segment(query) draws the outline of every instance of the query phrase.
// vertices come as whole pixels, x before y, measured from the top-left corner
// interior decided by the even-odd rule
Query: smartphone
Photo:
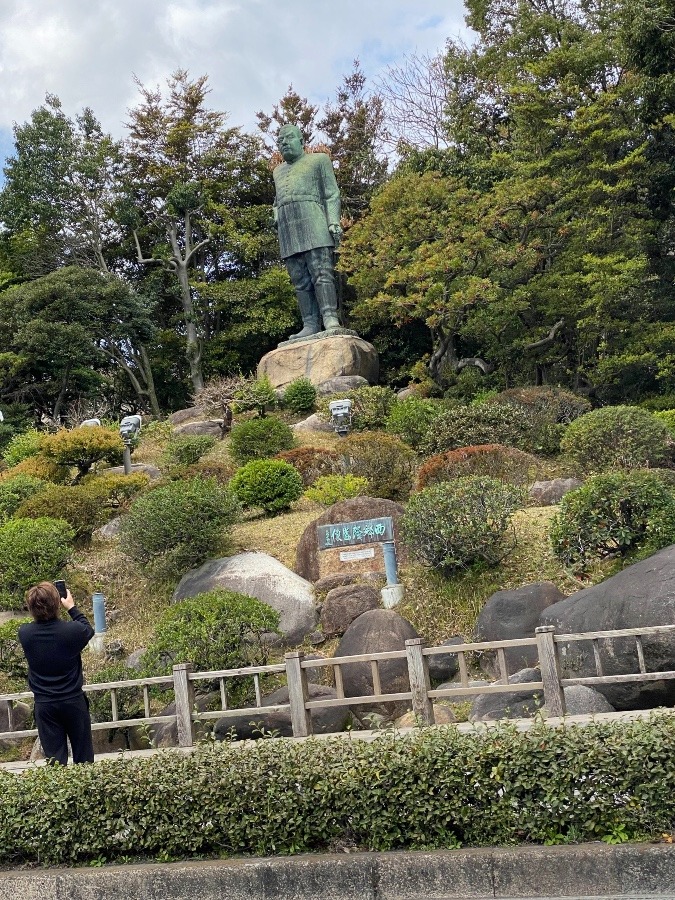
[[[55,580],[54,584],[61,598],[66,598],[67,594],[67,590],[66,585],[64,580]]]

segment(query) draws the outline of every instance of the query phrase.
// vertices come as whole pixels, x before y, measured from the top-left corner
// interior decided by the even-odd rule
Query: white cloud
[[[70,116],[88,105],[112,134],[122,136],[126,111],[138,98],[133,75],[149,86],[164,82],[169,73],[181,66],[194,76],[208,73],[213,107],[230,111],[230,123],[253,129],[257,109],[269,110],[291,83],[300,94],[315,102],[325,102],[357,56],[369,77],[410,50],[433,51],[442,48],[445,38],[460,32],[463,26],[460,0],[304,0],[73,0],[0,0],[0,132],[10,128],[13,121],[24,122],[48,92],[58,95]]]

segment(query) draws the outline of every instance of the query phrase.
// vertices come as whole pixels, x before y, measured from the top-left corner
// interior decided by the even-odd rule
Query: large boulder
[[[324,634],[328,636],[343,634],[357,617],[370,610],[380,608],[380,593],[370,586],[357,584],[337,587],[329,591],[321,608],[320,623]]]
[[[457,654],[449,653],[430,655],[428,658],[428,668],[430,678],[435,682],[446,682],[453,678],[459,671],[459,663]],[[465,639],[459,636],[455,636],[436,646],[457,646],[465,643]]]
[[[504,719],[525,718],[532,717],[543,704],[543,694],[541,690],[528,690],[500,693],[480,694],[473,699],[469,716],[469,721],[488,721]],[[539,670],[532,668],[526,668],[510,676],[508,680],[509,684],[520,685],[540,681],[541,677]],[[504,684],[501,680],[495,684]]]
[[[314,631],[317,623],[317,613],[311,584],[268,554],[257,552],[246,552],[237,555],[208,561],[200,567],[187,573],[180,581],[173,595],[172,603],[218,588],[229,590],[255,597],[269,605],[280,614],[279,628],[286,643],[292,646],[301,642],[306,635]]]
[[[400,537],[399,523],[404,510],[400,504],[390,500],[362,496],[334,504],[324,513],[308,525],[301,537],[296,550],[296,572],[308,581],[315,582],[321,577],[337,573],[347,573],[358,574],[368,572],[367,563],[384,571],[382,552],[374,543],[375,557],[371,560],[344,562],[339,559],[340,549],[319,551],[318,547],[317,526],[337,523],[358,521],[382,517],[392,517],[394,526],[394,538],[399,566],[408,559]]]
[[[281,737],[292,737],[290,710],[279,710],[266,713],[257,712],[253,713],[244,709],[240,715],[227,717],[217,720],[214,730],[214,735],[217,740],[235,739],[239,740],[263,738],[265,732]],[[313,734],[327,734],[340,732],[344,730],[350,718],[350,706],[335,705],[330,707],[310,710]],[[314,683],[308,683],[308,693],[311,700],[337,699],[337,692],[331,687]],[[289,699],[288,688],[282,687],[263,698],[263,706],[267,707],[287,704]]]
[[[28,728],[28,723],[31,713],[31,709],[27,704],[20,702],[14,702],[12,710],[12,728],[9,727],[9,701],[3,699],[0,703],[0,732],[16,731],[20,731]],[[18,738],[19,739],[6,738],[0,742],[0,748],[6,748],[24,739]]]
[[[553,625],[558,634],[614,630],[673,624],[675,620],[675,544],[646,559],[628,567],[597,585],[583,589],[547,608],[541,616],[540,625]],[[616,710],[639,709],[675,705],[675,679],[656,681],[595,685]],[[600,639],[598,645],[604,675],[636,673],[640,671],[635,637],[616,639]],[[563,673],[566,677],[595,676],[596,672],[592,642],[563,642],[558,645]],[[675,634],[644,637],[642,643],[647,671],[675,671]]]
[[[341,334],[332,336],[324,334],[317,336],[313,339],[288,342],[263,356],[258,365],[257,374],[259,378],[267,375],[274,388],[283,388],[299,377],[307,377],[315,386],[337,376],[360,376],[371,384],[377,384],[379,372],[379,363],[377,351],[370,343],[352,334]]]
[[[565,494],[581,486],[583,482],[575,478],[559,478],[551,480],[535,481],[529,489],[529,497],[533,505],[540,506],[548,506],[558,504]]]
[[[610,713],[616,711],[601,693],[591,687],[583,685],[572,685],[564,688],[566,715],[593,715],[601,713]]]
[[[168,419],[171,425],[177,426],[189,421],[200,419],[204,416],[205,412],[204,408],[200,406],[191,407],[178,410],[171,414]]]
[[[162,723],[152,726],[152,746],[158,748],[174,747],[178,745],[178,734],[176,721],[168,723]],[[220,692],[212,691],[205,694],[199,695],[195,698],[195,708],[200,712],[219,708],[221,703]],[[176,716],[176,705],[173,701],[160,711],[159,716]]]
[[[347,392],[362,387],[366,387],[369,383],[367,379],[358,375],[343,375],[331,378],[317,386],[317,393],[320,395],[328,395]]]
[[[411,624],[393,610],[375,609],[364,613],[354,620],[343,636],[335,652],[335,657],[351,656],[405,649],[405,641],[419,636]],[[373,695],[373,682],[370,662],[359,662],[341,666],[345,697]],[[378,667],[382,694],[410,691],[406,658],[380,661]],[[404,714],[411,705],[408,700],[387,702],[380,704],[362,704],[356,706],[355,713],[359,718],[374,713],[387,716],[392,719]]]
[[[314,413],[305,419],[291,426],[292,429],[301,431],[306,430],[316,432],[333,432],[333,427],[330,422],[326,421]]]
[[[489,597],[478,617],[475,630],[477,641],[491,641],[508,640],[534,636],[537,627],[543,611],[565,597],[552,582],[538,582],[512,590],[497,591]],[[509,673],[536,665],[538,661],[537,647],[505,648],[505,655]],[[485,652],[481,655],[480,664],[483,671],[495,677],[500,675],[496,661],[496,653]]]
[[[212,436],[219,440],[222,438],[224,433],[222,420],[203,420],[205,421],[188,422],[178,425],[172,429],[172,434],[177,437],[188,436]]]

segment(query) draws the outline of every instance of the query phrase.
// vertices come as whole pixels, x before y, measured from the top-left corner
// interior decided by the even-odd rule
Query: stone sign
[[[394,537],[393,521],[391,517],[382,517],[378,518],[335,524],[317,525],[318,550],[334,549],[342,547],[359,545],[376,542],[393,541]]]

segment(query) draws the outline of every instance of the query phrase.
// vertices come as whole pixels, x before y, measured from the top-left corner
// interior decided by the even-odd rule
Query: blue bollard
[[[395,544],[393,541],[387,541],[382,543],[383,552],[387,585],[393,585],[398,584],[397,565],[396,559]]]
[[[93,595],[93,603],[94,621],[95,633],[98,634],[106,632],[105,598],[103,594],[96,591]]]

